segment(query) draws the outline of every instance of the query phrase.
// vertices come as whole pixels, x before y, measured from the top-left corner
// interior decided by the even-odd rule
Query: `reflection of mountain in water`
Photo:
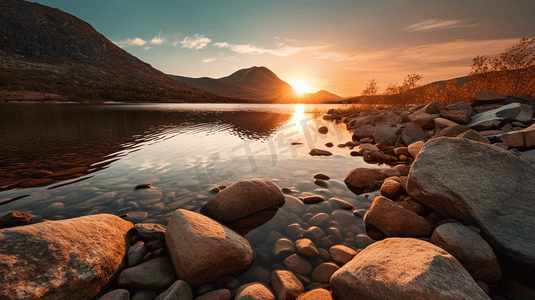
[[[105,168],[119,157],[133,151],[140,143],[157,139],[162,131],[172,129],[181,133],[207,133],[218,131],[226,131],[245,140],[267,139],[281,126],[291,120],[292,114],[240,111],[181,111],[165,106],[156,107],[131,105],[127,106],[46,105],[38,104],[11,104],[0,107],[0,152],[2,156],[0,163],[0,191],[20,187],[26,188],[46,185],[82,176]]]

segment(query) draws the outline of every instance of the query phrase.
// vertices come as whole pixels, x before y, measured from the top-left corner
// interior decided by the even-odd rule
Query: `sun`
[[[305,93],[310,93],[312,88],[311,87],[306,81],[300,80],[296,80],[291,83],[291,85],[297,93],[301,95]]]

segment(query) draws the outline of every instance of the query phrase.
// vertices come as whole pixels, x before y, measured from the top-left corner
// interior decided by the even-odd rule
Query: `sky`
[[[375,78],[381,91],[390,83],[401,83],[406,75],[416,73],[423,75],[423,84],[468,75],[473,57],[478,55],[495,56],[516,44],[522,37],[535,38],[535,0],[378,0],[374,1],[348,0],[317,1],[313,0],[256,0],[236,1],[194,0],[156,0],[152,1],[132,0],[37,0],[38,3],[60,9],[85,21],[103,35],[126,51],[165,73],[182,76],[219,78],[227,76],[240,69],[263,65],[290,84],[296,81],[308,83],[311,93],[324,89],[344,97],[359,95],[369,81]]]

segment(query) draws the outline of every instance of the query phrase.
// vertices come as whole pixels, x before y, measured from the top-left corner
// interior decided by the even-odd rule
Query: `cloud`
[[[466,24],[466,20],[443,20],[431,19],[427,19],[421,22],[416,23],[407,27],[403,28],[403,30],[412,31],[423,31],[437,29],[462,28],[475,27],[482,24]]]
[[[208,63],[213,61],[216,59],[205,59],[201,61],[204,63]]]
[[[157,35],[159,36],[154,37],[150,42],[151,44],[155,44],[160,45],[164,43],[165,41],[165,39],[161,37],[161,32]]]
[[[208,45],[210,43],[211,39],[204,37],[203,35],[195,34],[193,38],[188,36],[181,41],[180,43],[181,43],[183,48],[195,49],[196,50],[201,49]]]
[[[133,39],[128,39],[124,41],[120,42],[114,42],[116,45],[121,46],[142,46],[147,43],[147,42],[140,38],[137,37]]]
[[[222,48],[227,48],[234,52],[241,54],[251,54],[255,55],[268,54],[284,57],[304,51],[317,50],[323,49],[328,46],[299,47],[291,46],[284,46],[280,45],[278,49],[268,49],[248,44],[229,44],[225,42],[218,42],[213,45]]]
[[[143,50],[147,50],[151,49],[151,47],[144,47]]]

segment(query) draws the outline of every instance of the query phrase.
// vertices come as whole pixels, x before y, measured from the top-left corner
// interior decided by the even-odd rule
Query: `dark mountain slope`
[[[33,91],[57,94],[65,98],[76,100],[93,99],[97,100],[199,102],[232,101],[232,99],[214,95],[172,80],[166,75],[128,53],[111,42],[85,22],[69,14],[53,8],[20,0],[0,0],[0,93],[15,92]]]

